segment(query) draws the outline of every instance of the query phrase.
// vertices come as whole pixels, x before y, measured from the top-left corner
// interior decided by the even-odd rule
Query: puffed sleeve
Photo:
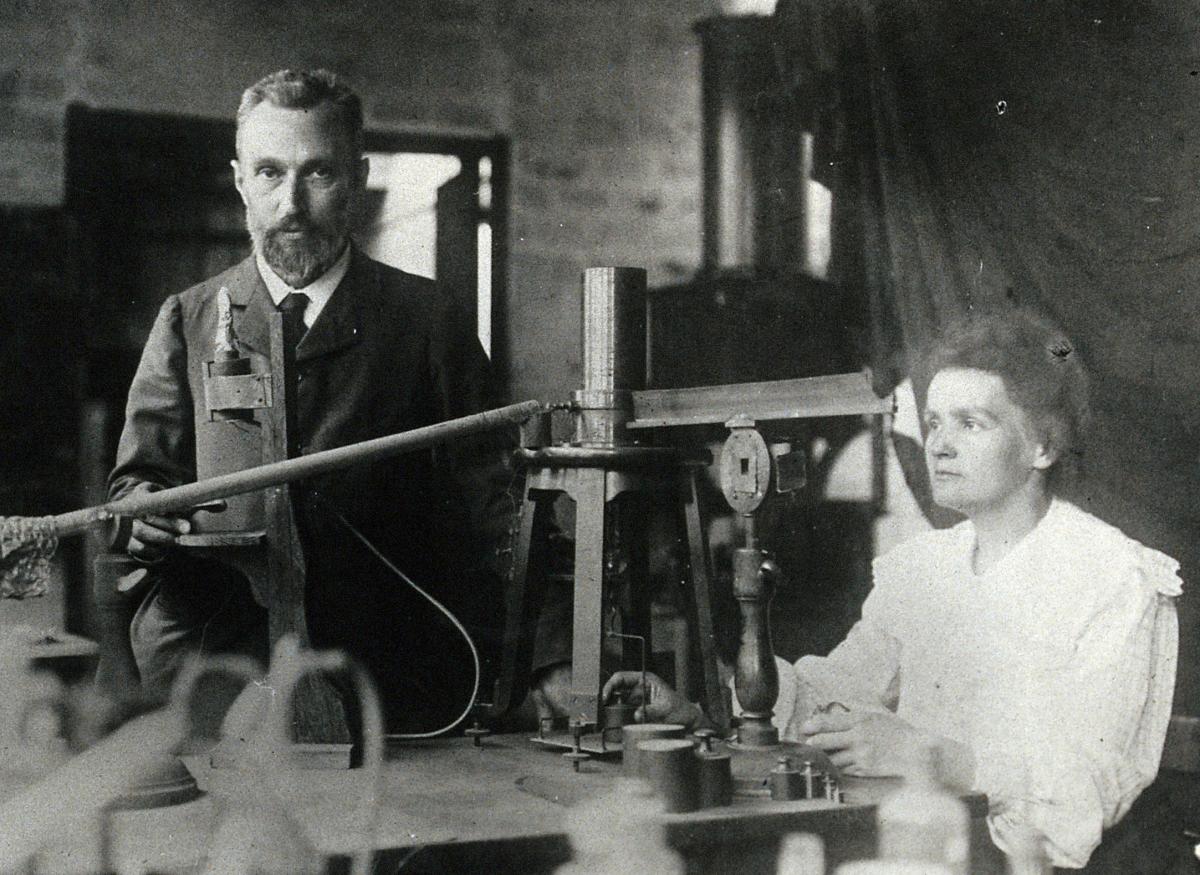
[[[116,464],[109,478],[109,498],[118,498],[145,484],[155,487],[170,487],[195,480],[193,405],[187,374],[187,353],[179,298],[173,295],[164,302],[153,325],[128,394],[125,423],[118,447]]]
[[[1102,830],[1116,823],[1157,773],[1171,707],[1175,679],[1178,633],[1174,599],[1181,591],[1175,560],[1133,543],[1122,565],[1112,571],[1124,579],[1098,605],[1072,642],[1030,642],[1027,662],[1008,667],[1014,681],[975,731],[976,788],[988,794],[991,805],[989,824],[994,841],[1003,849],[1017,833],[1031,828],[1042,836],[1047,855],[1057,867],[1083,867],[1100,841]]]

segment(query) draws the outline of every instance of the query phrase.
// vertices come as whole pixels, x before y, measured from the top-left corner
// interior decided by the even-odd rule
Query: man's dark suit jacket
[[[462,709],[472,680],[468,652],[444,619],[391,573],[350,534],[333,510],[343,515],[400,569],[443,601],[472,631],[485,652],[495,651],[504,607],[495,558],[515,510],[506,458],[511,436],[495,434],[313,478],[292,489],[308,568],[308,618],[314,646],[344,648],[366,664],[379,684],[392,730],[429,730]],[[499,392],[471,321],[453,307],[434,282],[389,268],[354,250],[349,271],[297,348],[297,442],[300,452],[314,452],[422,426],[497,406]],[[113,499],[147,483],[165,487],[195,480],[195,422],[207,420],[202,380],[203,362],[212,360],[219,288],[229,288],[234,329],[242,348],[267,354],[271,300],[252,256],[229,270],[164,301],[128,396],[127,417],[108,491]]]

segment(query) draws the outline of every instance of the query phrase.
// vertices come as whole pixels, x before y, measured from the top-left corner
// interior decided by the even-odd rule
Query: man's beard
[[[347,237],[345,222],[338,221],[319,225],[304,217],[292,217],[270,227],[259,225],[248,212],[247,223],[254,246],[274,272],[292,288],[303,288],[317,279],[332,267],[342,253]],[[300,236],[287,235],[287,231],[302,231]]]

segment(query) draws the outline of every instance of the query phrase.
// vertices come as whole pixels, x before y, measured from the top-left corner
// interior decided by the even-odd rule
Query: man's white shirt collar
[[[257,250],[255,256],[259,272],[275,305],[279,305],[287,295],[293,292],[302,292],[310,299],[303,315],[303,321],[307,329],[311,327],[348,271],[351,257],[351,246],[347,245],[338,260],[326,273],[308,285],[300,289],[294,289],[276,274]]]

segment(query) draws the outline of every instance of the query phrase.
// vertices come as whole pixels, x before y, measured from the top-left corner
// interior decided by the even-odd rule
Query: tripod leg
[[[606,493],[606,472],[602,469],[579,469],[574,496],[576,503],[572,679],[572,690],[569,718],[596,726],[600,725],[601,662],[603,641],[603,587]]]
[[[606,656],[613,653],[613,642],[607,636],[607,632],[620,632],[628,636],[619,640],[620,668],[642,670],[651,667],[646,663],[652,656],[651,591],[649,573],[649,547],[650,509],[645,490],[631,490],[609,501],[606,516],[606,565],[610,572],[606,597],[608,615],[602,631],[605,635],[602,646]],[[619,615],[618,628],[613,628],[614,614]],[[613,485],[610,481],[608,492],[611,496]]]
[[[529,690],[537,623],[545,598],[547,565],[546,560],[549,516],[551,511],[551,500],[529,494],[522,505],[511,573],[500,670],[489,716],[496,718],[502,717],[521,704]]]
[[[689,630],[698,650],[703,678],[705,711],[723,734],[727,734],[731,725],[730,700],[721,682],[717,666],[717,652],[713,616],[712,580],[709,549],[700,511],[697,470],[689,470],[683,477],[682,490],[684,502],[684,517],[687,534],[692,598],[688,613]]]

